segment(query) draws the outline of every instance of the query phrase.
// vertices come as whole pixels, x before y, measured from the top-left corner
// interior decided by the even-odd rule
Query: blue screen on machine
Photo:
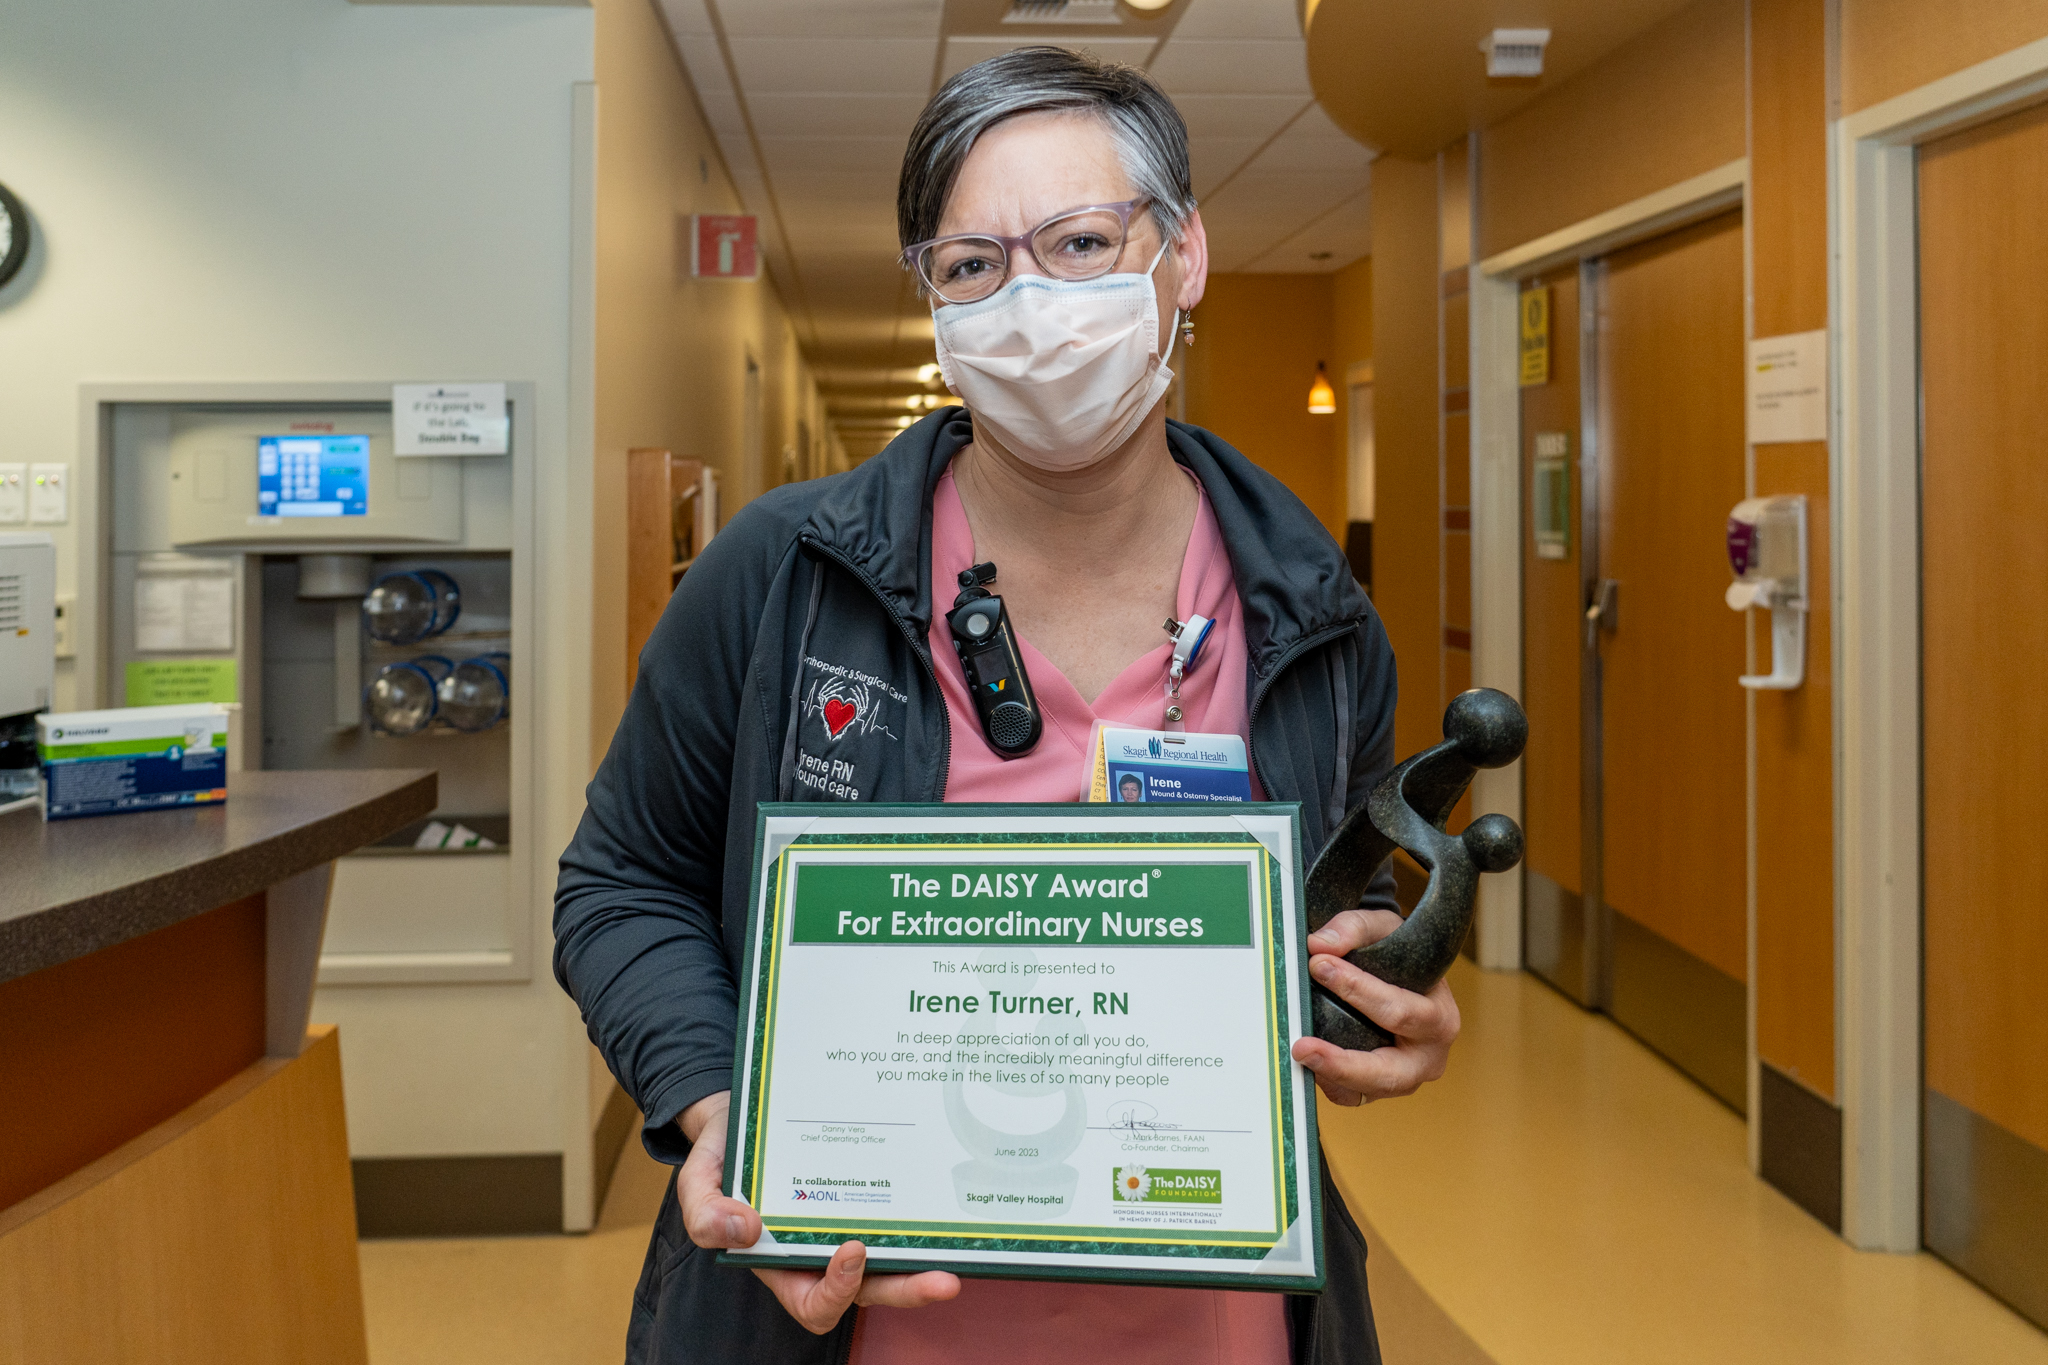
[[[367,435],[265,436],[258,440],[259,515],[287,517],[333,517],[366,515],[369,439]]]

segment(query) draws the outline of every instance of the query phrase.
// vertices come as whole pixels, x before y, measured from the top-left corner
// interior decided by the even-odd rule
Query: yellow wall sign
[[[1524,387],[1548,384],[1550,367],[1550,291],[1548,286],[1524,291],[1520,295],[1519,384]]]

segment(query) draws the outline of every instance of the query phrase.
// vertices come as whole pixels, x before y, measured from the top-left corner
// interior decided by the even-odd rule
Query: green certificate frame
[[[743,1266],[820,1267],[843,1240],[863,1241],[871,1273],[943,1269],[964,1275],[1320,1292],[1326,1279],[1314,1081],[1289,1050],[1309,1027],[1299,810],[1294,804],[1232,804],[1225,810],[1137,805],[886,805],[766,802],[759,807],[724,1185],[763,1216],[761,1241],[719,1259]]]

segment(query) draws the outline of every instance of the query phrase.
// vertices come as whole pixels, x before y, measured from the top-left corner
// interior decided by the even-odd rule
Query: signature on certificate
[[[1112,1103],[1107,1116],[1111,1128],[1125,1131],[1142,1132],[1178,1131],[1183,1125],[1160,1121],[1155,1106],[1139,1100],[1125,1100]]]

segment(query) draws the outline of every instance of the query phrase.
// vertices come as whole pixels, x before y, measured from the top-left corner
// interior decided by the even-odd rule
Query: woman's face
[[[1138,195],[1123,169],[1108,127],[1097,117],[1070,111],[1024,114],[1003,121],[984,133],[967,156],[948,198],[936,235],[968,233],[1020,236],[1069,209],[1128,201]],[[1199,215],[1194,215],[1178,246],[1164,255],[1153,276],[1162,328],[1169,323],[1176,309],[1185,314],[1200,300],[1206,275],[1206,245]],[[1163,239],[1149,209],[1134,213],[1118,272],[1143,272],[1158,252]],[[1044,274],[1029,250],[1019,250],[1009,259],[1012,273]]]

